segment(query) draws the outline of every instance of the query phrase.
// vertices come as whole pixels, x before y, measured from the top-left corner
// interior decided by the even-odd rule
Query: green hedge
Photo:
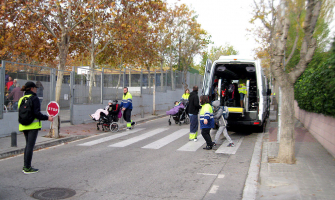
[[[325,115],[335,117],[335,55],[333,54],[326,62],[320,63],[317,67],[313,68],[309,68],[300,76],[295,85],[295,99],[297,100],[299,108],[311,112],[317,113],[321,113]]]

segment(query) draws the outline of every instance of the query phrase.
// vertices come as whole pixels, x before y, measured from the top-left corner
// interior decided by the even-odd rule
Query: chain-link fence
[[[28,81],[32,81],[37,85],[38,89],[36,94],[40,101],[42,108],[46,108],[48,102],[50,102],[50,88],[53,87],[50,83],[51,77],[52,69],[47,67],[32,65],[27,64],[3,61],[1,68],[1,82],[4,87],[1,87],[1,99],[0,103],[3,107],[2,112],[16,112],[18,108],[17,107],[18,101],[25,93],[21,91],[21,87]]]
[[[1,85],[0,92],[0,105],[4,108],[0,110],[0,119],[3,119],[3,112],[13,112],[17,111],[17,102],[19,98],[23,96],[23,93],[18,91],[27,81],[33,81],[39,87],[37,93],[41,103],[41,110],[44,110],[49,102],[56,99],[56,91],[61,89],[59,104],[61,109],[69,109],[74,104],[101,104],[105,100],[121,100],[123,92],[123,87],[127,87],[133,96],[140,96],[143,94],[153,94],[153,92],[165,92],[168,90],[182,89],[187,82],[188,88],[197,85],[201,88],[203,76],[198,74],[193,74],[167,70],[165,71],[134,70],[126,68],[121,70],[111,69],[103,69],[90,70],[89,67],[73,67],[68,71],[61,71],[56,69],[43,66],[39,66],[14,62],[2,61],[0,68],[0,81]],[[56,88],[58,78],[63,76],[61,88]]]

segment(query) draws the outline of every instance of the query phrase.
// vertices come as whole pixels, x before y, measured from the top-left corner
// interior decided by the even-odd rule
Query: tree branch
[[[57,38],[56,34],[54,32],[50,27],[49,25],[45,23],[44,18],[35,11],[27,4],[25,4],[30,11],[34,13],[39,17],[37,18],[40,18],[42,23],[52,35],[56,38]]]
[[[294,83],[298,77],[303,73],[312,59],[316,48],[316,40],[313,36],[317,20],[319,16],[321,7],[321,1],[319,0],[312,0],[308,1],[307,6],[306,15],[304,23],[304,27],[303,27],[305,34],[301,48],[300,55],[300,60],[298,64],[296,66],[289,74],[290,80]]]

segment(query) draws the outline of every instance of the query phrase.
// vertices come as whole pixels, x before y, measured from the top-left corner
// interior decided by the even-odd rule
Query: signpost
[[[55,101],[51,101],[47,106],[47,114],[50,116],[55,117],[59,114],[59,110],[60,108],[57,102]]]

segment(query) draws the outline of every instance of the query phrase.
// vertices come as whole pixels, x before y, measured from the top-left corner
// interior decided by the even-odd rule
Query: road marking
[[[223,174],[219,174],[218,177],[220,179],[224,178],[226,176]]]
[[[141,148],[152,149],[158,149],[172,142],[189,133],[189,129],[181,129],[161,139],[147,145]]]
[[[216,193],[219,188],[219,186],[217,185],[213,185],[210,191],[209,192],[209,193],[214,194]]]
[[[226,146],[230,143],[226,140],[225,141],[215,152],[216,153],[233,154],[235,154],[238,149],[240,146],[242,142],[244,137],[238,139],[234,139],[234,142],[235,146],[233,147],[228,147]]]
[[[147,138],[155,135],[164,131],[168,130],[170,128],[159,128],[154,130],[143,134],[129,139],[127,140],[110,145],[107,147],[124,147],[137,142],[143,140]]]
[[[198,173],[196,174],[202,175],[215,176],[219,175],[217,174],[202,173]]]
[[[243,196],[242,200],[255,200],[257,195],[258,181],[260,171],[259,168],[261,165],[261,157],[262,149],[263,133],[259,134],[258,134],[253,153],[249,169],[248,174],[243,191],[242,198]]]
[[[191,141],[190,141],[183,146],[176,150],[179,151],[195,151],[201,147],[205,144],[205,142],[204,138],[200,135],[197,136],[198,141],[197,142]]]
[[[93,145],[108,141],[124,136],[144,130],[144,128],[140,128],[132,130],[125,132],[119,133],[114,135],[102,138],[88,142],[81,144],[76,145],[78,146],[93,146]]]

